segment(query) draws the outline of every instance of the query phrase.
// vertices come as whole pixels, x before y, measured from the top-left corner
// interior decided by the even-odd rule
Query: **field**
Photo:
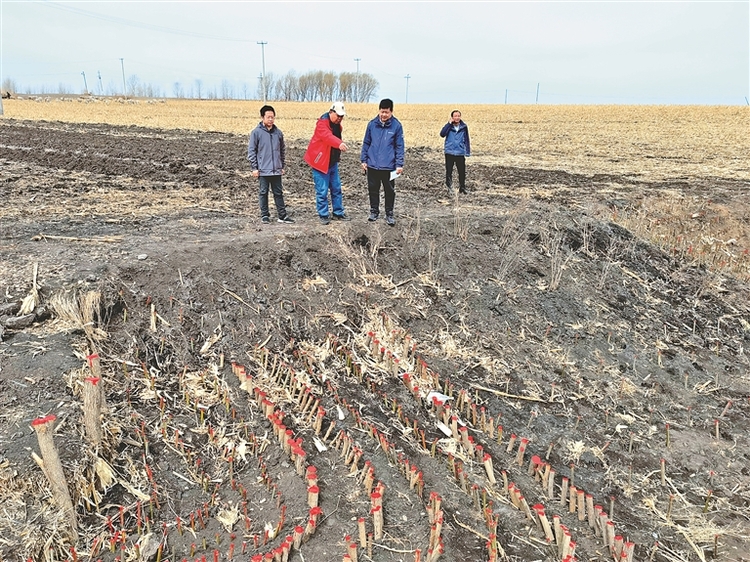
[[[646,561],[750,561],[750,365],[745,347],[750,341],[750,113],[746,107],[621,107],[461,106],[473,138],[467,196],[446,192],[439,131],[453,106],[396,105],[395,114],[405,125],[407,148],[405,175],[397,182],[396,227],[367,222],[367,192],[358,162],[359,141],[376,105],[348,105],[343,136],[353,149],[342,157],[342,176],[349,223],[318,224],[309,169],[301,158],[322,104],[273,104],[289,145],[283,190],[296,224],[260,225],[255,184],[246,161],[246,135],[257,123],[258,103],[77,99],[4,99],[0,130],[0,503],[0,560],[414,561]],[[59,472],[45,444],[55,443],[60,460]]]

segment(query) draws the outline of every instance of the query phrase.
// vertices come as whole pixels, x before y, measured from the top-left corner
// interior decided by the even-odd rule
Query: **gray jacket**
[[[269,131],[261,121],[256,128],[250,133],[248,147],[248,157],[253,171],[258,170],[261,176],[269,176],[280,175],[285,165],[285,146],[283,134],[274,124]]]

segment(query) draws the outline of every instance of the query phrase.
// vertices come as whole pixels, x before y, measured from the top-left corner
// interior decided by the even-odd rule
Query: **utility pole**
[[[405,76],[406,82],[406,88],[405,103],[408,103],[408,94],[409,84],[410,74],[408,74]]]
[[[358,102],[360,101],[359,96],[359,83],[360,71],[359,64],[361,60],[361,58],[354,58],[354,62],[355,60],[357,65],[356,84],[355,101]]]
[[[99,84],[99,94],[102,95],[103,95],[103,91],[102,80],[100,71],[97,71],[98,78]]]
[[[84,87],[84,95],[87,94],[88,94],[88,90],[86,78],[85,73],[83,70],[81,73],[82,77],[83,75]]]
[[[261,85],[264,105],[267,100],[266,99],[267,92],[266,91],[266,81],[265,60],[264,49],[267,42],[265,41],[258,41],[257,44],[261,45],[262,51],[262,76]]]
[[[127,96],[126,83],[125,79],[124,64],[124,59],[120,57],[122,73],[123,87],[123,96]]]
[[[507,106],[508,100],[508,89],[506,89],[505,92],[505,103]]]
[[[535,103],[538,104],[539,95],[540,83],[538,83],[537,86],[536,95],[536,99]]]

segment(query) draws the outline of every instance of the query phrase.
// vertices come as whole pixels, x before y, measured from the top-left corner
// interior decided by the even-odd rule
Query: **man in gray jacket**
[[[262,120],[250,134],[248,148],[248,159],[251,165],[253,177],[259,178],[260,187],[259,192],[259,204],[262,223],[271,223],[268,200],[269,188],[272,192],[278,215],[278,223],[295,223],[287,214],[283,196],[281,176],[284,172],[285,160],[285,146],[283,134],[275,125],[275,109],[269,105],[265,105],[259,110]]]

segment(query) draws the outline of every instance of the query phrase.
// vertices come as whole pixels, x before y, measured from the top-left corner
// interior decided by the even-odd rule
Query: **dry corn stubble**
[[[446,326],[445,338],[441,338],[441,342],[445,343],[442,350],[442,354],[435,354],[451,358],[460,357],[467,355],[465,343],[461,349],[456,343],[458,340],[456,332],[452,334]],[[441,286],[440,266],[439,268],[439,264],[436,268],[430,267],[429,269],[431,273],[429,281],[430,281],[429,285],[436,287],[436,294],[443,294],[445,290],[445,286]],[[366,266],[362,266],[363,274],[363,281],[365,273],[372,276],[370,279],[374,279],[377,272],[377,264],[375,260],[377,253],[369,253],[369,260],[363,262]],[[588,385],[591,390],[590,392],[583,388],[583,392],[586,396],[581,395],[593,403],[596,397],[602,394],[593,385]],[[559,353],[560,357],[566,360],[564,350]],[[548,389],[545,387],[543,394],[545,397],[549,395]],[[587,453],[593,453],[593,445],[590,450],[584,451]],[[333,280],[333,276],[325,275],[329,280]],[[202,340],[197,340],[196,346],[199,346]],[[506,427],[513,428],[513,424],[509,423]],[[321,318],[329,316],[326,312],[326,315],[319,315]],[[360,257],[367,258],[367,253]],[[572,474],[571,476],[571,486],[573,483]],[[165,327],[160,325],[160,330]],[[384,266],[382,270],[387,271]],[[581,329],[576,328],[576,332]],[[424,286],[428,285],[425,281]],[[315,288],[310,290],[314,292]],[[372,284],[376,284],[374,280]],[[392,281],[390,284],[393,285]],[[373,245],[377,246],[378,244]],[[330,316],[332,317],[333,313]]]

